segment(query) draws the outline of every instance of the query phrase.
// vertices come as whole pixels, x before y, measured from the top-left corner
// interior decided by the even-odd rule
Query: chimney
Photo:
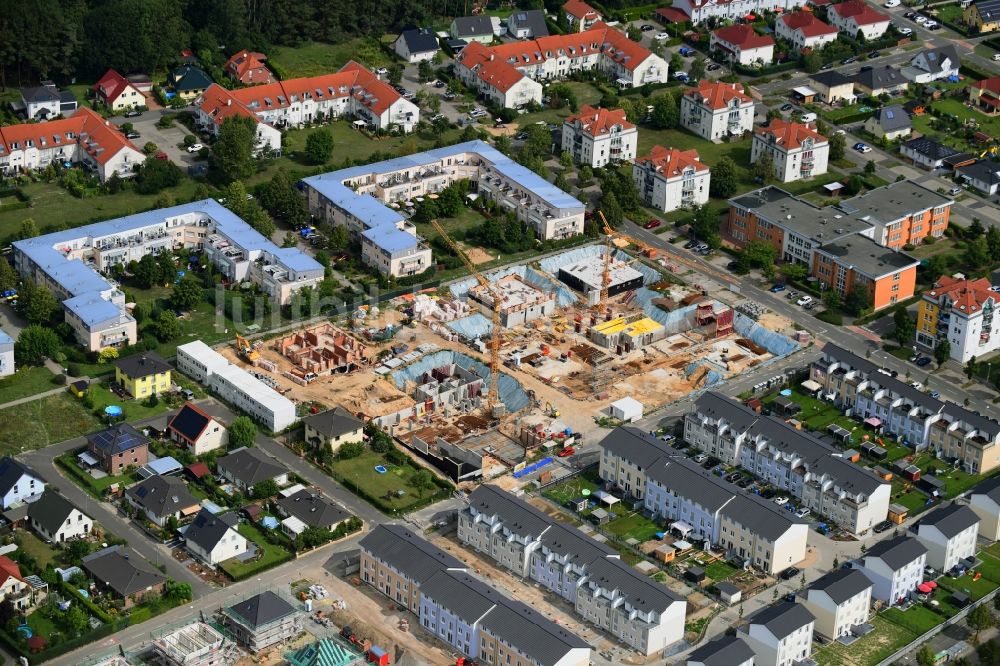
[[[232,102],[232,98],[227,98],[226,106],[231,106]]]

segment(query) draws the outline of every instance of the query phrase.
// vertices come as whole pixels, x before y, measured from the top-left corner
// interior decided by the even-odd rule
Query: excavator
[[[251,364],[260,357],[259,353],[248,340],[239,334],[236,334],[235,342],[234,346],[235,346],[240,357]]]

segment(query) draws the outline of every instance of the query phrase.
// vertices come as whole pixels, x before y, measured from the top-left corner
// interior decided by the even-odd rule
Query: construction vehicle
[[[501,311],[503,300],[503,296],[486,277],[482,275],[460,247],[447,233],[435,218],[430,221],[433,227],[460,259],[467,269],[490,295],[492,302],[491,312],[492,316],[492,332],[489,345],[490,357],[490,376],[489,393],[487,397],[487,406],[490,417],[501,417],[502,404],[498,399],[498,381],[500,364],[500,346],[502,341],[501,318]]]
[[[545,414],[550,417],[554,418],[558,418],[560,415],[560,411],[554,406],[550,403],[546,401],[545,408]]]
[[[235,341],[235,346],[240,357],[248,362],[252,363],[260,358],[259,352],[257,352],[253,345],[244,337],[237,333]]]

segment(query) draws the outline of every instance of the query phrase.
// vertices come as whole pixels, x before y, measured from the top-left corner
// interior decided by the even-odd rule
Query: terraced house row
[[[630,497],[640,500],[645,509],[659,519],[668,522],[671,531],[692,542],[707,543],[721,548],[729,559],[774,575],[803,560],[806,554],[807,524],[788,511],[784,511],[772,503],[737,488],[703,469],[686,456],[646,433],[634,428],[618,428],[602,440],[599,474],[606,483],[626,493],[626,502]]]
[[[869,421],[887,433],[905,441],[916,450],[929,449],[940,457],[958,462],[966,472],[978,474],[989,472],[1000,464],[1000,423],[955,403],[934,398],[908,384],[880,371],[879,365],[828,342],[823,349],[823,357],[810,366],[810,378],[821,386],[820,394],[852,416]]]
[[[535,582],[573,604],[577,614],[588,622],[608,632],[618,640],[646,655],[654,654],[683,639],[686,603],[683,598],[622,562],[618,552],[590,538],[575,528],[562,524],[520,499],[495,486],[482,485],[470,494],[468,507],[458,513],[458,539],[517,575]]]
[[[804,507],[857,535],[867,534],[874,525],[886,519],[891,495],[891,485],[844,457],[840,450],[772,416],[764,416],[737,401],[715,392],[708,392],[698,399],[693,410],[685,416],[684,437],[686,442],[729,465],[738,465],[760,479],[789,492]]]

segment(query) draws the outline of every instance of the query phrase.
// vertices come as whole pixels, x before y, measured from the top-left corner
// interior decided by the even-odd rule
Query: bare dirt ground
[[[796,329],[793,322],[788,318],[773,312],[767,312],[758,319],[758,323],[768,329],[788,334],[794,333]]]
[[[495,259],[483,249],[476,247],[464,247],[463,249],[466,255],[473,264],[477,265],[490,262]]]

